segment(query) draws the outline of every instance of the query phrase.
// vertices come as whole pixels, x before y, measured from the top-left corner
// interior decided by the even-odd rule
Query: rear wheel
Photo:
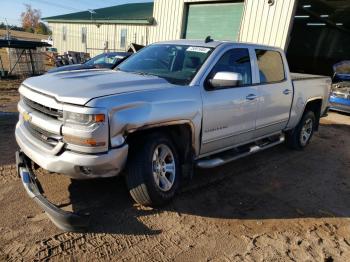
[[[316,124],[316,120],[315,115],[312,111],[307,111],[303,116],[301,120],[298,125],[297,125],[293,131],[286,135],[286,141],[288,146],[294,149],[298,149],[300,150],[306,147],[309,143],[313,135],[315,128]]]
[[[167,202],[173,198],[179,186],[180,176],[179,160],[177,151],[170,138],[163,134],[159,133],[145,137],[146,142],[142,145],[132,145],[128,165],[127,184],[132,198],[138,203],[142,205],[158,206]]]

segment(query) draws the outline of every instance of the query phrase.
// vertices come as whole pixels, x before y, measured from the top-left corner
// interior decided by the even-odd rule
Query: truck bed
[[[294,97],[293,101],[290,115],[290,119],[288,125],[289,128],[295,127],[300,120],[305,104],[311,99],[323,99],[321,111],[321,116],[325,111],[328,104],[328,99],[330,90],[331,82],[331,78],[327,76],[314,75],[306,74],[295,73],[291,73],[291,77],[293,85],[294,91]]]

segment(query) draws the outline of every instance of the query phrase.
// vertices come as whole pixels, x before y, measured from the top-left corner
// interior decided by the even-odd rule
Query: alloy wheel
[[[155,183],[160,190],[166,192],[172,189],[175,181],[176,174],[175,161],[174,156],[171,150],[168,146],[164,144],[160,144],[155,148],[152,159],[152,168],[153,176]]]

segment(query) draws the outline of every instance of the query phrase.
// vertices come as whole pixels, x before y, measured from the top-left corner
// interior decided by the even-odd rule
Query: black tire
[[[314,112],[310,111],[308,111],[304,113],[302,118],[296,127],[290,132],[286,134],[286,142],[287,146],[293,149],[300,150],[304,149],[308,144],[309,144],[314,132],[316,125],[316,118]],[[304,128],[307,122],[308,124],[310,120],[311,122],[311,129],[307,138],[308,139],[303,139],[307,136],[303,136],[303,138],[302,139],[303,126]]]
[[[126,177],[127,184],[130,194],[135,201],[140,204],[146,206],[160,206],[170,201],[174,196],[178,188],[179,188],[181,173],[178,154],[174,145],[170,138],[164,134],[160,133],[154,133],[143,138],[144,142],[138,140],[138,143],[134,143],[130,148],[128,163],[127,169],[128,173]],[[154,173],[154,163],[153,159],[155,150],[164,145],[170,149],[173,156],[175,171],[174,180],[170,189],[165,191],[161,189],[162,184],[158,178],[158,185]]]

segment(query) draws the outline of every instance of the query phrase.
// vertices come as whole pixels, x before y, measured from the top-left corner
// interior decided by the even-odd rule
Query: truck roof
[[[158,42],[155,44],[172,44],[196,46],[212,48],[215,48],[223,44],[234,44],[246,46],[246,47],[263,48],[275,49],[276,50],[283,51],[283,50],[277,47],[270,46],[266,45],[250,43],[245,42],[231,41],[216,41],[218,40],[211,41],[206,43],[205,40],[197,40],[179,39],[181,40],[177,40],[165,41]]]

